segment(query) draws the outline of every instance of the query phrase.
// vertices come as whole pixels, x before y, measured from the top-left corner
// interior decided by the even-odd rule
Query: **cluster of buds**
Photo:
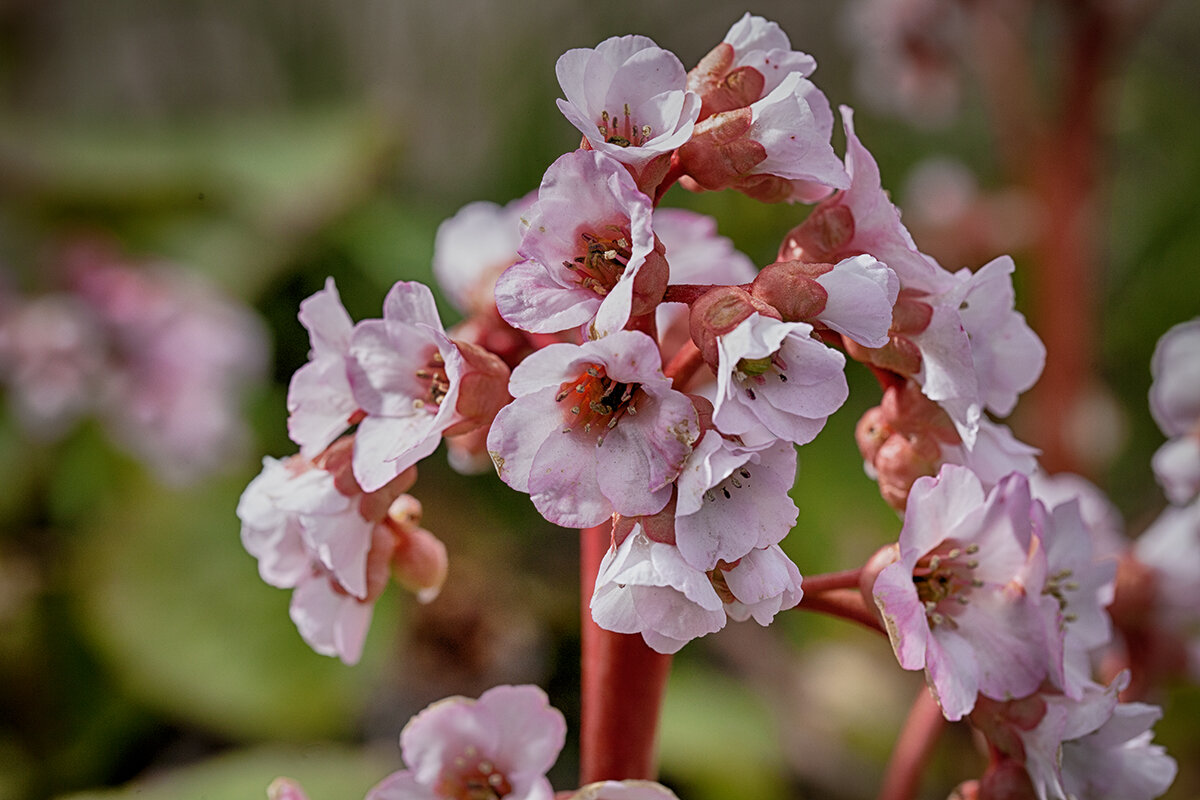
[[[870,367],[884,388],[883,400],[858,425],[858,444],[886,502],[906,513],[901,538],[856,577],[879,617],[860,604],[858,619],[887,631],[902,668],[924,669],[945,717],[999,730],[984,711],[1019,697],[1090,721],[1028,738],[1001,770],[1021,770],[1027,785],[1090,797],[1064,775],[1060,750],[1087,735],[1142,751],[1133,761],[1153,764],[1157,780],[1137,783],[1130,797],[1152,797],[1170,782],[1174,762],[1148,744],[1141,712],[1094,700],[1117,692],[1093,680],[1091,658],[1112,639],[1108,615],[1116,572],[1078,499],[1042,497],[1032,482],[1037,453],[998,422],[1041,374],[1046,350],[1015,308],[1010,257],[951,272],[917,248],[880,182],[878,167],[842,108],[847,153],[839,159],[830,144],[835,117],[825,96],[808,79],[816,65],[773,23],[747,14],[692,71],[644,36],[624,36],[565,53],[557,63],[562,113],[583,134],[579,147],[550,164],[535,195],[505,207],[473,203],[439,229],[434,273],[466,318],[447,333],[424,285],[398,282],[385,299],[382,319],[351,323],[331,282],[300,308],[312,340],[312,359],[294,376],[287,401],[299,468],[271,463],[242,499],[243,536],[265,570],[290,553],[309,570],[296,595],[313,582],[362,620],[376,594],[376,565],[388,564],[428,595],[446,571],[442,552],[395,519],[416,464],[447,438],[453,464],[472,471],[485,459],[551,523],[612,534],[589,601],[593,621],[608,631],[640,635],[651,649],[668,654],[736,619],[765,624],[805,599],[801,572],[780,546],[799,516],[788,492],[796,480],[797,448],[813,440],[847,399],[846,357]],[[386,780],[368,797],[549,797],[541,778],[550,738],[561,743],[561,724],[538,722],[537,770],[516,765],[511,752],[464,739],[449,707],[433,707],[411,723],[401,741],[411,769]],[[817,204],[782,241],[776,261],[758,270],[718,235],[712,219],[657,206],[675,183],[695,192],[731,188],[761,200]],[[286,487],[315,473],[337,490],[337,502],[297,501]],[[641,792],[627,787],[584,790],[587,797],[627,797]],[[1059,713],[1027,714],[1013,710],[1028,732]],[[519,701],[495,690],[472,708]],[[352,661],[358,650],[338,646],[331,651]],[[979,797],[1006,797],[984,782]],[[301,796],[284,784],[279,797]]]

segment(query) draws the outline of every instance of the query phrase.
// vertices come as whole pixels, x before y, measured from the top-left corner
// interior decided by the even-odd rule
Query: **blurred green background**
[[[0,0],[0,263],[23,286],[35,285],[48,256],[70,235],[102,232],[134,259],[165,259],[203,274],[262,313],[275,341],[271,381],[253,390],[247,408],[257,439],[222,475],[187,489],[166,488],[87,424],[54,444],[30,440],[6,415],[0,424],[0,800],[131,796],[180,800],[261,797],[276,774],[295,776],[317,800],[355,797],[401,763],[395,739],[410,714],[445,694],[474,695],[500,682],[538,682],[575,728],[578,711],[577,548],[575,534],[550,526],[492,476],[458,477],[439,454],[424,464],[414,493],[426,505],[425,525],[451,549],[451,573],[443,596],[425,608],[394,588],[379,603],[362,664],[351,668],[308,651],[287,616],[288,593],[264,585],[239,541],[234,505],[264,455],[287,456],[285,384],[309,349],[296,307],[332,274],[354,319],[377,315],[386,289],[397,279],[429,280],[435,226],[470,200],[506,202],[535,188],[547,164],[579,140],[555,108],[554,61],[562,51],[628,32],[649,35],[691,67],[747,9],[720,3],[414,2],[407,0]],[[1160,333],[1200,311],[1200,10],[1193,0],[1162,2],[1107,84],[1102,181],[1100,356],[1087,466],[1138,532],[1165,504],[1147,466],[1162,438],[1146,411],[1149,356]],[[744,623],[691,645],[676,661],[663,727],[662,774],[683,798],[870,798],[920,678],[897,669],[887,643],[863,631],[795,612],[768,630]],[[770,0],[750,10],[777,21],[820,65],[814,79],[834,103],[856,106],[858,133],[879,159],[885,184],[901,204],[915,167],[931,157],[955,158],[989,194],[1006,191],[984,107],[966,71],[957,112],[937,127],[894,116],[871,102],[855,75],[867,42],[847,19],[847,3]],[[795,496],[801,520],[785,544],[805,574],[852,567],[898,534],[899,522],[864,475],[853,442],[853,423],[879,396],[870,375],[855,370],[850,401],[815,443],[803,449]],[[691,196],[676,188],[665,201],[717,215],[721,232],[761,265],[771,261],[780,237],[804,216],[802,207],[765,207],[731,193]],[[1153,699],[1167,707],[1157,735],[1184,767],[1172,798],[1200,794],[1200,692],[1181,685]],[[934,799],[983,768],[966,730],[949,730],[924,789]],[[1056,20],[1047,13],[1031,58],[1035,70],[1054,71]],[[576,770],[572,738],[551,779],[570,788]],[[1015,249],[1021,274],[1024,220],[994,236]],[[920,246],[922,216],[910,221]]]

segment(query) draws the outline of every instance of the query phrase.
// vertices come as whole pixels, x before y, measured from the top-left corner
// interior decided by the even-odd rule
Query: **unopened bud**
[[[859,574],[859,590],[866,602],[867,607],[879,613],[873,596],[873,586],[878,576],[885,568],[899,560],[899,543],[892,543],[881,548],[873,554],[863,566]]]
[[[753,169],[767,158],[766,147],[750,138],[754,114],[748,106],[716,114],[696,125],[692,138],[677,151],[679,164],[696,183],[708,190],[723,189],[748,176]]]
[[[507,388],[510,371],[505,363],[496,355],[473,343],[462,341],[453,341],[463,358],[464,370],[459,382],[455,411],[460,419],[444,431],[443,436],[452,436],[490,425],[499,410],[511,401]]]
[[[414,592],[419,602],[428,603],[437,597],[445,580],[448,570],[448,557],[445,545],[436,536],[424,529],[416,528],[410,531],[397,532],[391,565],[394,577],[400,585]]]
[[[919,477],[935,475],[942,457],[937,441],[923,435],[895,433],[880,447],[873,463],[876,470],[881,494],[886,502],[900,512],[905,509],[909,492],[913,484]]]
[[[843,251],[853,239],[855,232],[855,223],[853,212],[842,203],[818,205],[805,221],[788,233],[782,242],[778,257],[780,261],[800,260],[814,262],[837,262],[838,256],[851,255]]]
[[[807,263],[799,261],[779,261],[764,267],[757,275],[751,286],[751,292],[754,296],[776,308],[785,322],[812,321],[825,309],[829,294],[815,278],[833,269],[833,265],[822,263]]]
[[[865,461],[873,465],[881,447],[895,432],[888,420],[885,412],[881,407],[877,406],[868,410],[860,419],[855,428],[855,438],[859,449]]]
[[[665,253],[665,245],[655,236],[654,248],[646,257],[634,278],[630,313],[632,317],[641,316],[653,312],[662,301],[669,282],[669,268]]]
[[[771,306],[754,297],[748,292],[737,287],[723,286],[711,290],[699,298],[692,306],[690,318],[690,331],[693,340],[707,364],[715,367],[720,361],[716,341],[718,336],[729,333],[754,312],[779,320],[779,313]]]
[[[268,800],[308,800],[308,796],[297,782],[289,778],[283,777],[278,777],[268,786],[267,793]]]

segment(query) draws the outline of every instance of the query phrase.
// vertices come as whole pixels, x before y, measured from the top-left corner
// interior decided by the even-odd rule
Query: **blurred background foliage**
[[[315,800],[355,797],[401,763],[395,737],[410,714],[445,694],[475,695],[498,682],[538,682],[575,727],[578,710],[577,548],[575,534],[553,528],[492,476],[459,477],[437,455],[423,464],[415,493],[426,506],[425,525],[448,543],[452,571],[443,596],[425,608],[392,589],[379,604],[363,662],[353,669],[309,652],[287,617],[287,593],[264,585],[238,539],[237,498],[265,455],[288,456],[284,401],[288,377],[305,359],[309,343],[296,318],[298,304],[332,274],[354,319],[377,315],[386,289],[397,279],[429,280],[435,226],[470,200],[507,201],[534,189],[547,164],[579,140],[555,109],[554,61],[561,52],[618,34],[643,32],[692,66],[746,9],[719,3],[608,3],[375,0],[0,0],[0,257],[9,285],[35,292],[61,244],[82,233],[107,237],[133,260],[169,261],[205,276],[261,313],[274,341],[270,381],[253,388],[246,407],[256,439],[243,453],[231,454],[225,474],[183,489],[166,487],[88,423],[51,444],[30,438],[6,416],[0,425],[0,800],[62,797],[260,798],[276,774],[300,778]],[[1147,463],[1162,439],[1146,411],[1149,355],[1161,332],[1200,311],[1200,10],[1192,0],[1164,1],[1121,60],[1106,97],[1102,243],[1095,281],[1103,287],[1095,413],[1087,419],[1090,475],[1111,492],[1135,534],[1164,505]],[[692,645],[677,659],[665,713],[661,754],[664,778],[684,798],[870,798],[919,678],[898,670],[886,643],[861,630],[796,613],[768,630],[741,624]],[[888,116],[866,101],[853,76],[865,46],[840,2],[764,0],[750,10],[777,21],[821,65],[814,79],[834,102],[856,106],[859,133],[880,161],[885,184],[903,204],[907,178],[930,156],[957,159],[987,192],[1004,190],[985,109],[965,76],[959,112],[936,127]],[[785,544],[805,574],[849,568],[895,537],[900,525],[864,474],[853,441],[853,423],[879,396],[869,374],[853,371],[851,400],[802,456],[794,494],[801,520]],[[764,265],[804,209],[762,206],[732,193],[691,196],[676,188],[665,201],[712,213],[739,248]],[[1154,699],[1167,707],[1157,735],[1184,767],[1173,798],[1200,793],[1200,692],[1182,685]],[[927,782],[927,797],[937,798],[982,768],[966,730],[951,729]],[[551,777],[561,789],[573,785],[576,764],[572,740]],[[1053,65],[1055,22],[1048,17],[1036,60]]]

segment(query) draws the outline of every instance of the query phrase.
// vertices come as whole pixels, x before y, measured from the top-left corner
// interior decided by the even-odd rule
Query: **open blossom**
[[[535,686],[497,686],[483,693],[477,700],[455,696],[435,702],[411,719],[402,731],[399,744],[407,769],[391,774],[368,792],[365,800],[466,800],[470,798],[504,798],[508,800],[552,800],[555,794],[545,775],[557,758],[565,740],[566,724],[561,713],[549,705],[545,693]]]
[[[520,260],[503,273],[496,284],[496,305],[504,319],[516,327],[533,332],[557,332],[592,322],[597,336],[623,328],[631,316],[649,313],[660,301],[667,282],[667,264],[651,227],[652,201],[638,189],[625,167],[596,151],[576,151],[560,157],[545,174],[535,203],[528,213],[529,222],[519,247]]]
[[[1151,744],[1153,724],[1161,717],[1161,709],[1142,703],[1118,703],[1117,695],[1128,683],[1128,674],[1121,674],[1107,687],[1091,684],[1079,700],[1052,693],[1040,695],[1045,707],[1044,715],[1032,729],[1013,728],[1013,733],[1021,740],[1027,770],[1040,800],[1064,797],[1080,800],[1150,800],[1161,795],[1174,780],[1177,766],[1161,746]]]
[[[627,165],[636,173],[642,173],[652,161],[662,162],[673,151],[689,139],[700,109],[700,97],[687,89],[687,76],[682,64],[674,54],[660,48],[648,37],[632,35],[607,39],[593,49],[583,48],[568,50],[556,62],[556,74],[566,98],[557,101],[560,111],[583,135],[589,147]]]
[[[899,543],[899,560],[883,569],[872,590],[898,659],[904,669],[923,669],[946,718],[956,720],[971,711],[978,694],[997,699],[1031,694],[1049,673],[1041,601],[1046,568],[1044,551],[1034,544],[1029,488],[1023,477],[1014,475],[985,495],[979,480],[968,469],[947,465],[936,478],[921,478],[912,486]]]
[[[798,511],[787,492],[795,482],[796,450],[789,442],[764,436],[771,443],[754,447],[726,438],[711,428],[704,435],[685,464],[677,482],[677,497],[674,509],[675,544],[688,564],[697,569],[712,570],[721,561],[732,564],[753,550],[778,544],[796,523]]]
[[[648,646],[660,653],[675,653],[693,639],[722,629],[729,617],[742,621],[753,616],[761,625],[768,625],[779,610],[795,606],[802,597],[800,572],[777,545],[752,551],[734,565],[721,563],[713,570],[703,571],[690,566],[675,546],[650,539],[638,523],[619,544],[612,547],[601,562],[591,603],[593,619],[601,628],[619,633],[640,633]]]
[[[1150,409],[1161,430],[1170,438],[1155,454],[1152,463],[1156,475],[1170,501],[1177,505],[1185,504],[1200,492],[1200,318],[1172,327],[1157,343],[1151,366],[1153,381],[1150,391]]]
[[[717,338],[719,360],[717,397],[714,402],[714,422],[723,433],[745,434],[762,425],[775,436],[800,445],[811,441],[823,427],[828,416],[840,407],[849,394],[844,372],[845,356],[811,337],[812,326],[805,323],[786,323],[753,313],[732,331]]]
[[[358,405],[365,415],[358,427],[354,452],[354,475],[366,491],[376,490],[434,451],[444,435],[453,435],[487,423],[507,397],[502,386],[508,370],[496,357],[476,346],[450,341],[442,326],[430,290],[420,283],[398,282],[389,292],[384,302],[383,319],[359,322],[351,336],[349,373],[351,388]]]
[[[413,499],[403,493],[415,480],[411,470],[377,492],[363,494],[353,480],[349,465],[349,440],[325,452],[318,464],[298,455],[286,461],[264,458],[262,473],[248,485],[238,504],[242,541],[247,550],[258,559],[260,575],[269,585],[294,589],[290,614],[305,641],[318,653],[337,656],[350,665],[359,660],[375,601],[382,592],[391,569],[427,603],[437,594],[445,575],[446,555],[444,546],[431,534],[414,524]]]
[[[582,345],[553,344],[531,355],[513,371],[509,388],[516,399],[498,413],[488,436],[488,447],[501,479],[514,488],[530,494],[536,507],[548,520],[567,527],[587,527],[601,523],[615,513],[632,516],[656,513],[666,505],[672,493],[672,485],[699,434],[697,413],[690,399],[674,389],[663,375],[657,344],[639,331],[620,331]]]
[[[433,271],[438,284],[457,309],[467,314],[487,314],[495,307],[494,286],[499,275],[517,260],[517,250],[522,237],[521,216],[526,213],[537,196],[532,193],[502,206],[492,202],[478,201],[466,204],[454,216],[440,223],[435,237],[433,261]]]

